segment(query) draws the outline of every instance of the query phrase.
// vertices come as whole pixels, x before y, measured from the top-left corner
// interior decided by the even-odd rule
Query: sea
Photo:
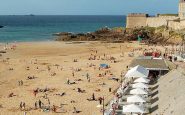
[[[99,16],[92,15],[94,16],[88,15],[84,16],[74,15],[75,16],[69,15],[19,15],[10,15],[2,16],[1,14],[0,19],[0,25],[5,26],[2,28],[0,28],[0,42],[19,42],[40,41],[50,41],[55,39],[55,36],[53,36],[54,33],[63,32],[84,33],[88,32],[92,32],[98,29],[105,27],[113,28],[114,27],[125,27],[126,21],[126,16],[122,15],[111,16],[109,15],[97,15]]]

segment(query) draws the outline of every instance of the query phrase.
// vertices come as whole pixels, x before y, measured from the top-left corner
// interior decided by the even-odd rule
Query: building
[[[180,0],[179,3],[179,14],[178,12],[179,17],[183,18],[184,16],[185,18],[185,0]]]
[[[151,74],[155,76],[165,75],[165,74],[169,72],[169,68],[166,63],[164,59],[149,57],[151,56],[146,56],[144,57],[139,57],[133,60],[130,65],[129,67],[132,68],[138,65],[139,65],[147,69],[148,71],[149,69],[149,73],[151,76]]]
[[[127,15],[126,29],[127,28],[134,28],[147,27],[145,26],[152,27],[156,27],[165,26],[171,29],[177,30],[184,29],[185,27],[185,0],[180,0],[179,3],[179,9],[178,14],[159,14],[156,16],[149,16],[148,14],[140,13],[131,13]]]

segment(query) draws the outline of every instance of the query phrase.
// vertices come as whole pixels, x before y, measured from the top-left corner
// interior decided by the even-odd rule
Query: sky
[[[24,15],[28,14],[43,15],[125,15],[128,13],[148,13],[152,15],[154,15],[158,13],[177,13],[178,11],[178,1],[180,0],[0,0],[0,15]]]

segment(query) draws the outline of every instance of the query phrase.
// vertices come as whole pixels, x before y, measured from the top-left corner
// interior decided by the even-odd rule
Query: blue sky
[[[0,15],[19,15],[30,14],[34,14],[41,15],[39,14],[46,15],[126,15],[124,14],[135,12],[139,13],[143,13],[143,12],[151,14],[164,13],[177,13],[178,11],[178,1],[180,0],[0,0]]]

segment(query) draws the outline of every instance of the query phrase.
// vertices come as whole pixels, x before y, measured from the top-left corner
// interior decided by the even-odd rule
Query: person
[[[74,110],[73,113],[77,113],[77,111],[76,107],[73,107]]]
[[[36,97],[36,96],[38,92],[37,88],[36,90],[33,91],[34,96]]]
[[[93,92],[92,96],[92,100],[95,100],[95,96]]]
[[[47,93],[45,93],[44,98],[47,99],[48,97],[47,98]]]
[[[68,77],[67,80],[67,84],[70,84],[70,81]]]
[[[88,81],[89,78],[89,74],[87,72],[86,77]]]
[[[50,66],[47,66],[49,72],[51,70]]]
[[[49,98],[47,98],[48,102],[49,106],[50,105],[50,101]]]
[[[80,94],[82,92],[81,88],[77,88],[77,90]]]
[[[57,106],[53,105],[53,112],[56,112],[56,107]]]
[[[20,86],[20,81],[18,81],[18,85]]]
[[[72,72],[72,76],[74,77],[74,72]]]
[[[21,79],[20,83],[22,87],[23,84],[23,81]]]
[[[90,82],[90,78],[89,76],[88,82]]]
[[[25,103],[24,101],[22,104],[23,109],[25,109],[26,104]]]
[[[38,103],[39,101],[39,108],[42,108],[42,103],[40,99],[39,99]]]
[[[101,105],[103,100],[102,96],[101,98],[100,96],[98,99],[99,101],[100,106]]]
[[[109,88],[109,92],[111,92],[111,90],[113,89]]]
[[[22,102],[21,101],[19,106],[21,110],[23,108],[22,104],[24,103]]]
[[[37,100],[35,103],[35,109],[37,109]]]

